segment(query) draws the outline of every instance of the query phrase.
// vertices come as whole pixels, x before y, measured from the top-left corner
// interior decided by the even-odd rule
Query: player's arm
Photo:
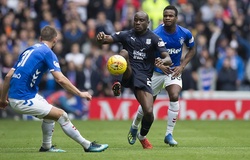
[[[8,103],[9,103],[7,99],[8,92],[9,90],[10,82],[11,78],[14,73],[14,69],[11,69],[7,74],[4,79],[3,85],[2,88],[2,92],[0,102],[0,108],[3,109],[6,107],[7,107]]]
[[[168,53],[169,52],[163,52],[160,54],[162,55],[160,56],[164,58],[161,58],[159,57],[155,59],[155,63],[156,67],[160,68],[166,75],[167,73],[167,75],[172,73],[172,69],[171,71],[170,66],[174,65],[173,64],[171,59]]]
[[[96,37],[98,43],[105,44],[109,44],[114,42],[114,41],[111,35],[107,35],[103,32],[99,32]]]
[[[87,92],[82,92],[75,87],[68,79],[68,78],[63,75],[62,72],[58,71],[53,71],[51,72],[53,76],[54,77],[56,82],[62,86],[63,88],[69,92],[82,98],[86,98],[87,100],[91,100],[92,98],[92,96]]]
[[[185,67],[191,60],[195,54],[195,47],[193,47],[189,49],[184,58],[181,64],[181,66],[184,70]]]
[[[178,77],[183,71],[186,65],[190,62],[193,57],[195,53],[195,47],[191,47],[193,48],[190,48],[183,59],[183,60],[180,66],[175,67],[173,70],[174,74],[173,72],[172,77]]]
[[[169,66],[173,65],[172,61],[168,53],[169,52],[161,52],[162,62],[163,60],[163,65],[168,66]]]

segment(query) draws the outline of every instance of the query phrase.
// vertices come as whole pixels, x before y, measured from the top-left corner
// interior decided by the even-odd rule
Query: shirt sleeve
[[[127,32],[125,31],[119,31],[121,32],[117,32],[111,35],[112,39],[113,37],[114,42],[117,42],[124,43],[124,41],[126,38],[127,33],[126,35]]]
[[[194,45],[194,38],[189,30],[186,34],[187,36],[187,37],[185,41],[185,43],[188,48],[192,48]]]
[[[156,36],[155,41],[157,50],[161,53],[163,52],[167,52],[167,49],[166,49],[164,41],[162,40],[163,39],[158,36]]]
[[[51,52],[48,52],[47,57],[46,55],[45,61],[48,66],[50,72],[53,71],[61,71],[58,59],[53,51],[49,51]]]

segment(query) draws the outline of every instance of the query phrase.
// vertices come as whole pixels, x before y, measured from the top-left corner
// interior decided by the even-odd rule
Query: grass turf
[[[131,121],[73,121],[74,124],[84,137],[92,141],[96,140],[100,143],[108,143],[109,147],[106,151],[99,153],[85,153],[80,146],[64,134],[59,125],[56,123],[53,139],[53,144],[56,144],[58,148],[66,149],[67,153],[39,153],[38,150],[40,147],[42,134],[41,133],[41,122],[37,121],[26,121],[0,120],[0,160],[10,160],[14,159],[23,160],[40,160],[47,159],[76,160],[80,159],[93,160],[172,160],[170,159],[179,160],[248,160],[250,156],[250,134],[249,121],[178,121],[175,129],[174,136],[175,140],[179,143],[177,147],[170,147],[163,143],[164,136],[166,128],[166,121],[156,120],[147,136],[154,148],[151,150],[143,150],[138,140],[134,145],[129,145],[127,141],[127,134],[130,127]]]

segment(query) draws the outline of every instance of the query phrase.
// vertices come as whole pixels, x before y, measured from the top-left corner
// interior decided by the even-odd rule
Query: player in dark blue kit
[[[58,60],[55,54],[52,50],[57,41],[57,31],[53,27],[45,26],[41,31],[41,35],[40,37],[41,43],[38,43],[28,48],[22,53],[20,55],[17,62],[11,70],[9,71],[4,80],[2,93],[0,101],[0,109],[5,108],[8,104],[15,111],[22,114],[32,115],[38,118],[43,119],[42,124],[42,130],[43,136],[42,145],[39,151],[42,152],[65,152],[64,150],[55,148],[52,144],[52,138],[55,122],[56,120],[60,125],[65,134],[82,146],[85,152],[101,152],[108,148],[108,144],[96,144],[95,142],[91,142],[84,138],[71,122],[66,112],[48,103],[43,97],[38,94],[39,84],[44,73],[49,70],[57,82],[67,91],[82,98],[85,98],[90,101],[92,97],[88,92],[82,92],[75,87],[62,73],[59,64]]]
[[[161,38],[160,38],[148,29],[149,22],[149,18],[146,13],[141,11],[136,13],[134,17],[134,25],[132,30],[126,31],[121,31],[111,35],[106,35],[102,32],[98,33],[97,37],[97,41],[103,44],[107,44],[111,43],[120,42],[123,46],[124,50],[119,53],[127,60],[128,66],[127,70],[124,72],[121,83],[123,87],[128,87],[132,89],[138,102],[141,104],[144,115],[142,122],[142,127],[140,131],[137,136],[141,143],[144,149],[150,149],[153,147],[146,138],[146,136],[154,120],[153,111],[153,98],[151,86],[151,78],[153,74],[154,66],[155,65],[159,66],[164,65],[171,65],[172,63],[170,58],[165,47],[164,43]],[[158,51],[161,55],[162,58],[156,58],[155,51]],[[120,83],[114,84],[117,85],[114,89],[120,89]]]
[[[163,66],[159,67],[155,67],[154,73],[152,79],[152,87],[154,99],[155,100],[157,96],[161,91],[164,87],[167,92],[169,96],[170,101],[168,111],[168,115],[167,128],[164,139],[165,143],[171,146],[175,146],[179,143],[173,139],[173,133],[174,127],[176,123],[179,110],[179,96],[182,87],[182,83],[181,74],[185,67],[190,61],[195,54],[194,49],[194,38],[189,30],[176,24],[178,17],[178,10],[173,6],[167,6],[163,11],[163,24],[159,25],[153,32],[162,38],[169,53],[173,63],[174,64],[170,67]],[[128,138],[129,144],[134,144],[136,140],[136,134],[138,130],[141,120],[144,115],[141,107],[139,106],[137,113],[134,119],[129,132]],[[182,56],[182,50],[184,43],[188,49],[188,51],[185,56],[183,60],[181,60]],[[158,52],[157,55],[159,57],[161,56]]]

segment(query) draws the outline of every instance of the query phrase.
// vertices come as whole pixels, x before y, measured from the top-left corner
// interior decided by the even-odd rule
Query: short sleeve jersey
[[[185,44],[188,48],[192,48],[194,45],[194,39],[191,32],[187,29],[178,25],[176,26],[176,30],[175,32],[171,34],[166,32],[164,28],[164,24],[163,24],[159,26],[153,31],[153,32],[163,39],[164,42],[168,52],[174,65],[172,66],[179,66],[181,62],[182,50],[183,45]],[[155,71],[158,72],[163,73],[159,68],[155,67]],[[157,57],[160,57],[160,53],[157,53]]]
[[[15,70],[13,75],[10,81],[10,86],[8,96],[10,98],[25,100],[27,100],[35,97],[39,89],[39,87],[38,86],[44,73],[48,71],[61,71],[58,60],[55,54],[54,53],[46,44],[42,43],[38,43],[28,48],[22,53],[20,55],[17,62],[16,63],[12,69],[14,69]]]
[[[124,49],[128,51],[130,64],[132,69],[134,73],[139,74],[144,74],[148,76],[148,77],[152,77],[154,66],[156,54],[155,56],[156,51],[160,52],[158,53],[167,52],[164,43],[161,38],[154,34],[152,31],[148,30],[145,34],[141,35],[136,34],[133,28],[132,30],[118,32],[112,35],[114,42],[120,42],[123,46]]]

